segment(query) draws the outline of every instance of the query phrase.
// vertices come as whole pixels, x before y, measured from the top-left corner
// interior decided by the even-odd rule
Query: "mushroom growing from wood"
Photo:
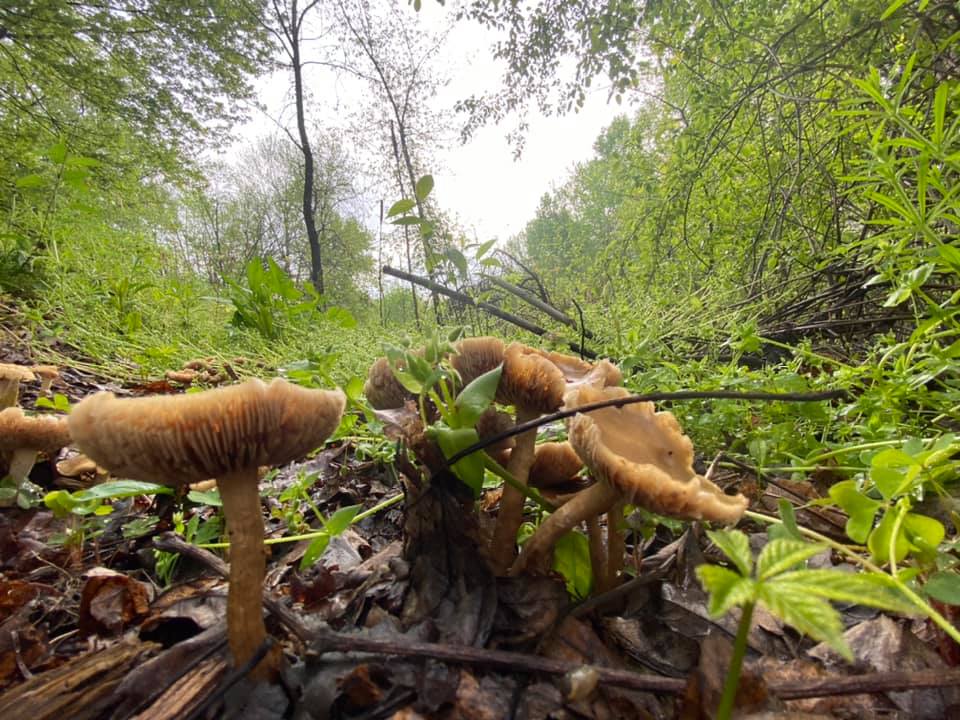
[[[22,487],[35,463],[38,451],[52,455],[71,442],[66,418],[44,415],[27,417],[19,407],[11,407],[0,411],[0,451],[9,457],[8,466],[8,474],[18,483],[14,501],[18,503]]]
[[[729,524],[736,523],[747,509],[748,501],[743,495],[727,495],[713,483],[693,470],[693,445],[670,412],[654,412],[653,403],[636,403],[619,407],[608,407],[587,414],[578,413],[568,421],[570,443],[596,479],[596,483],[565,504],[547,518],[524,546],[521,554],[511,568],[511,574],[519,574],[531,562],[550,550],[561,536],[582,522],[608,511],[620,502],[632,503],[657,513],[683,519],[708,520]],[[597,388],[583,384],[565,397],[565,407],[574,408],[590,403],[626,397],[631,393],[620,387]],[[612,516],[608,520],[608,546],[616,546],[616,520]],[[620,558],[608,558],[607,576],[615,575],[623,557],[621,551]]]
[[[218,482],[231,545],[230,580],[227,617],[229,642],[236,666],[246,664],[266,639],[261,603],[265,564],[263,541],[264,531],[258,487],[258,466],[287,464],[319,446],[338,426],[346,401],[342,391],[308,390],[278,379],[268,385],[254,379],[239,385],[187,395],[118,399],[104,391],[80,401],[68,419],[76,447],[117,476],[170,485],[190,483],[215,477]],[[273,670],[265,661],[254,670],[255,677],[264,678]]]
[[[16,406],[19,398],[19,386],[21,382],[29,382],[35,379],[34,373],[27,367],[12,364],[0,363],[0,410],[7,408]]]

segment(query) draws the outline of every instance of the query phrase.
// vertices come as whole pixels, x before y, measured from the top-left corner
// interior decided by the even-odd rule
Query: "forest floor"
[[[29,508],[0,508],[0,717],[9,718],[325,718],[712,718],[729,664],[738,615],[713,618],[693,570],[706,560],[723,560],[698,524],[631,537],[625,580],[611,591],[575,603],[559,576],[494,578],[477,549],[498,503],[498,490],[485,490],[477,516],[445,477],[423,485],[409,462],[391,463],[349,438],[279,470],[261,489],[268,538],[281,538],[318,511],[327,518],[349,505],[369,509],[402,492],[407,501],[371,515],[332,538],[316,563],[300,569],[310,540],[270,545],[266,587],[269,635],[283,649],[283,671],[276,681],[254,685],[229,665],[224,622],[227,583],[219,556],[196,545],[219,538],[216,508],[174,494],[110,498],[110,514],[53,513],[42,501]],[[747,664],[737,700],[738,717],[960,718],[959,648],[929,622],[850,605],[840,608],[855,663],[847,664],[824,645],[815,645],[758,606],[748,638]],[[75,367],[66,363],[52,389],[73,403],[102,388],[127,396],[182,391],[164,378],[142,384],[98,375],[78,356]],[[822,493],[814,484],[778,479],[763,489],[749,476],[716,477],[718,485],[737,483],[756,509],[771,511],[784,498],[797,506]],[[65,478],[56,464],[76,452],[70,449],[38,462],[30,479],[46,492],[96,487],[96,472]],[[6,326],[0,362],[30,364],[37,361],[25,328]],[[845,517],[834,511],[807,508],[797,513],[803,525],[842,540]],[[764,527],[741,522],[755,552],[769,541]],[[28,384],[20,395],[23,408],[34,408],[38,389]],[[828,550],[810,561],[813,567],[843,564]]]

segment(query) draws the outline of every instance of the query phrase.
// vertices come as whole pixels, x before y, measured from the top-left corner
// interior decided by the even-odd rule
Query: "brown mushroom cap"
[[[466,338],[458,342],[456,346],[456,354],[452,356],[450,361],[452,366],[460,376],[462,385],[465,386],[478,377],[494,369],[504,361],[504,343],[496,337],[482,336],[480,337]]]
[[[20,382],[29,382],[35,379],[34,373],[27,367],[12,364],[0,363],[0,411],[4,408],[16,406],[19,396],[19,386]]]
[[[506,346],[503,360],[504,366],[496,396],[498,402],[541,414],[555,411],[561,406],[566,386],[564,376],[557,366],[535,349],[516,342]]]
[[[242,384],[196,394],[119,399],[109,392],[98,393],[81,401],[69,415],[69,427],[78,448],[117,476],[171,485],[200,481],[263,465],[283,464],[299,457],[318,446],[336,429],[345,406],[345,395],[340,391],[308,390],[277,378],[268,385],[254,378]]]
[[[412,400],[414,396],[398,381],[387,358],[383,357],[376,360],[369,369],[367,379],[364,385],[363,392],[373,409],[381,410],[399,408],[403,408],[407,400]]]
[[[0,411],[0,451],[11,452],[20,449],[27,449],[49,453],[53,453],[70,443],[71,438],[66,417],[45,415],[31,416],[24,415],[22,408],[12,407]]]
[[[540,351],[542,355],[556,365],[563,375],[568,385],[567,391],[580,384],[590,384],[600,387],[618,385],[622,384],[622,374],[618,367],[606,359],[601,360],[596,363],[587,362],[578,357],[555,352]]]
[[[169,370],[164,374],[167,379],[180,384],[187,385],[192,384],[199,374],[198,371],[190,369],[179,370],[181,371]]]
[[[533,464],[530,466],[528,484],[538,488],[549,488],[572,481],[585,465],[569,442],[546,442],[536,446]]]
[[[612,407],[574,416],[569,421],[570,442],[594,474],[618,490],[626,501],[665,515],[679,518],[736,523],[747,509],[748,501],[743,495],[729,496],[713,483],[693,470],[693,445],[670,412],[654,412],[653,403],[637,403],[618,408]],[[567,395],[566,406],[575,408],[580,405],[628,396],[628,391],[620,387],[597,388],[585,384]]]

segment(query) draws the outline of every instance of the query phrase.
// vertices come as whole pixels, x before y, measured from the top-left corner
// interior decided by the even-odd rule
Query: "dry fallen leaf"
[[[79,622],[80,635],[108,635],[115,634],[128,627],[147,614],[152,596],[152,587],[136,580],[124,574],[100,567],[96,567],[87,572],[85,576],[86,580],[81,595]]]

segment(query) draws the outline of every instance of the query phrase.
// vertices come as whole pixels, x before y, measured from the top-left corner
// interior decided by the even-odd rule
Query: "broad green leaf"
[[[323,553],[329,544],[330,540],[330,534],[324,533],[315,537],[305,551],[298,568],[303,571],[311,567]]]
[[[29,175],[23,176],[17,179],[16,183],[16,187],[21,188],[35,188],[43,186],[46,182],[42,175],[35,174],[31,174]]]
[[[734,607],[741,605],[754,599],[757,583],[750,578],[744,577],[725,567],[707,564],[702,564],[696,568],[696,574],[704,588],[709,594],[708,612],[714,617],[720,617]]]
[[[479,441],[479,437],[475,428],[468,428],[452,429],[440,426],[436,426],[430,429],[430,436],[434,438],[447,458]],[[473,491],[475,497],[479,496],[482,486],[484,475],[484,454],[480,451],[476,451],[456,462],[452,468],[457,477]]]
[[[897,588],[892,578],[885,574],[847,572],[837,569],[803,569],[782,574],[772,581],[779,585],[793,585],[793,592],[810,594],[834,601],[862,605],[904,614],[913,614],[917,612],[916,608]]]
[[[586,598],[590,593],[592,581],[592,574],[588,538],[584,535],[576,531],[566,533],[555,544],[552,569],[563,575],[568,593],[575,598]]]
[[[759,584],[757,592],[758,600],[763,603],[770,612],[799,631],[818,641],[825,642],[847,660],[852,661],[853,655],[843,636],[843,626],[839,613],[826,601],[792,586],[773,581]]]
[[[65,142],[61,140],[48,148],[46,153],[49,160],[55,164],[62,165],[66,159],[67,155],[67,146]]]
[[[870,477],[885,500],[889,500],[893,498],[904,484],[906,480],[906,476],[903,469],[889,466],[877,466],[870,469]]]
[[[417,199],[421,201],[425,200],[428,197],[434,186],[434,180],[432,175],[426,174],[417,180],[415,188],[415,194]]]
[[[907,513],[904,517],[902,525],[907,540],[920,551],[935,552],[938,547],[945,537],[945,529],[942,523],[935,519],[918,513]]]
[[[364,383],[364,379],[358,376],[353,376],[343,387],[344,392],[350,401],[355,402],[359,401],[363,393]]]
[[[743,576],[750,576],[753,560],[749,545],[749,540],[746,534],[738,530],[708,530],[707,535],[717,546],[737,567]]]
[[[868,536],[873,527],[874,518],[878,509],[883,506],[881,502],[867,497],[858,490],[855,481],[849,480],[834,484],[829,491],[830,498],[849,515],[846,525],[846,533],[853,541],[861,544],[866,542]]]
[[[353,505],[341,508],[328,518],[324,524],[324,530],[332,536],[340,535],[350,525],[354,517],[361,511],[362,505]]]
[[[482,413],[486,411],[493,402],[502,372],[502,364],[496,368],[476,378],[467,385],[456,398],[457,417],[462,427],[473,427]]]
[[[457,249],[452,247],[446,249],[444,253],[457,269],[463,277],[466,277],[468,270],[467,261],[464,255]]]
[[[216,507],[222,507],[222,500],[220,496],[219,490],[213,490],[204,492],[192,490],[187,495],[188,500],[195,503]]]
[[[481,244],[477,249],[475,253],[475,258],[479,260],[494,246],[497,241],[495,238]]]
[[[88,489],[73,493],[74,498],[80,501],[95,499],[115,499],[143,495],[173,494],[174,490],[168,486],[146,482],[130,480],[116,480],[94,486]]]
[[[941,571],[931,575],[923,586],[923,591],[929,596],[941,602],[951,605],[960,606],[960,575],[955,571]]]
[[[889,294],[882,306],[885,307],[894,307],[901,304],[910,298],[913,292],[912,288],[908,286],[902,286],[904,287],[899,287]]]
[[[392,205],[388,211],[387,216],[389,218],[397,215],[401,215],[413,209],[416,204],[414,200],[406,198],[398,201]]]
[[[813,544],[805,542],[787,539],[777,539],[769,541],[757,557],[757,576],[760,581],[766,580],[786,571],[823,551],[827,546],[823,544]]]
[[[890,548],[896,513],[892,511],[887,511],[878,525],[870,534],[867,540],[867,545],[875,561],[881,565],[887,563],[890,559]],[[910,546],[905,536],[901,525],[895,541],[894,549],[896,562],[902,561],[909,551]]]
[[[354,329],[357,325],[357,321],[351,312],[345,308],[334,306],[327,309],[325,315],[327,319],[337,324],[342,328],[347,329]],[[308,303],[312,307],[312,303]]]

